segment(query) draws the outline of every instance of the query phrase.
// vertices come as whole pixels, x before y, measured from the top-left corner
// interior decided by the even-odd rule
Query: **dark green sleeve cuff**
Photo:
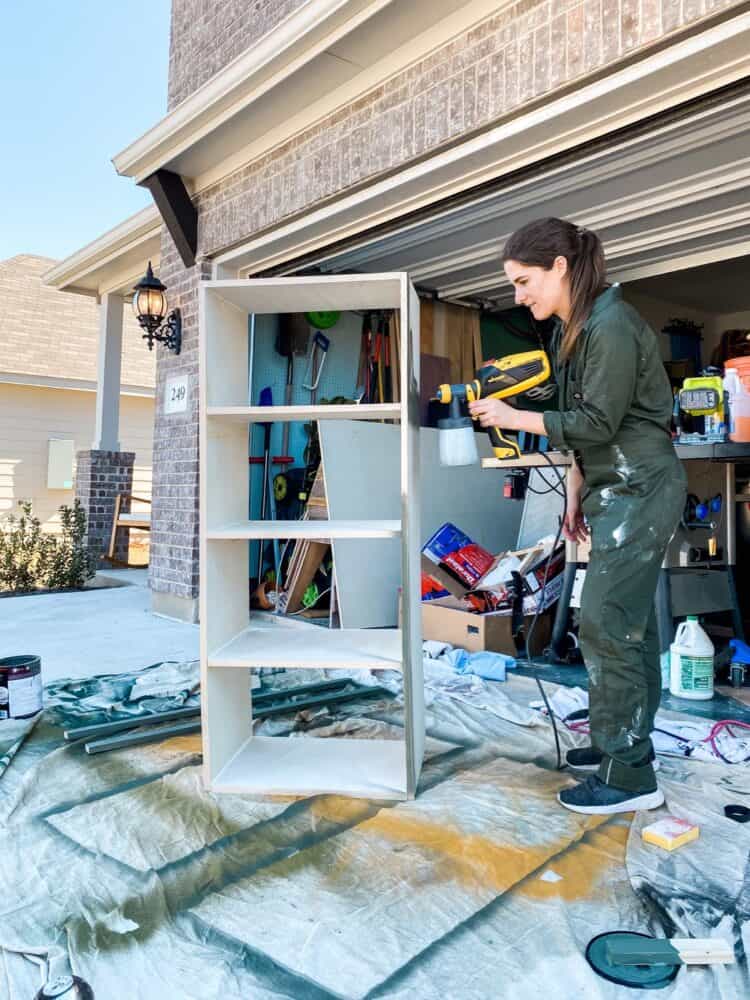
[[[564,437],[562,427],[562,421],[560,412],[555,410],[544,411],[543,420],[546,434],[553,449],[565,453],[568,451],[568,445]]]

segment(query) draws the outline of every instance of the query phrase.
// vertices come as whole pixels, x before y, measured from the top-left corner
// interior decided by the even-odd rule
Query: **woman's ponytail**
[[[572,354],[579,336],[590,314],[594,301],[603,288],[606,278],[606,267],[602,245],[597,235],[588,229],[578,227],[576,234],[579,246],[579,250],[572,260],[568,259],[570,271],[570,290],[571,310],[568,320],[564,325],[561,349],[563,361]]]

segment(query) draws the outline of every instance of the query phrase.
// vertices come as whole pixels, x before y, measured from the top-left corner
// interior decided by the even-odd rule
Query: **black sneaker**
[[[586,747],[576,748],[568,751],[566,755],[566,765],[578,771],[594,773],[598,770],[603,758],[603,754],[591,745]],[[652,764],[654,772],[659,770],[659,764],[652,749],[648,759]]]
[[[591,775],[574,787],[560,791],[557,797],[560,804],[574,812],[593,815],[609,815],[640,810],[650,810],[660,806],[665,802],[663,793],[657,788],[649,792],[631,792],[615,788],[604,783],[595,775]]]

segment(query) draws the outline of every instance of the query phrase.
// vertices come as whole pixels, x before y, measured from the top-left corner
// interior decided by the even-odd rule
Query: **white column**
[[[95,438],[93,444],[94,450],[119,451],[119,408],[121,385],[121,370],[123,311],[123,297],[115,294],[105,294],[101,299],[99,310],[99,326]]]

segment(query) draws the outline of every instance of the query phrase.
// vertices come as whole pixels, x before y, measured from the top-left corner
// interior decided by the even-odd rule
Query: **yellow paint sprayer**
[[[530,400],[546,399],[554,391],[549,360],[544,350],[532,350],[485,362],[477,372],[474,380],[465,384],[441,384],[436,391],[436,400],[449,406],[449,415],[438,421],[440,436],[440,460],[442,465],[470,465],[478,460],[472,421],[468,413],[467,402],[490,398],[504,399],[525,397]],[[500,428],[492,427],[488,431],[494,454],[499,459],[510,459],[521,455],[516,439],[507,437]]]

